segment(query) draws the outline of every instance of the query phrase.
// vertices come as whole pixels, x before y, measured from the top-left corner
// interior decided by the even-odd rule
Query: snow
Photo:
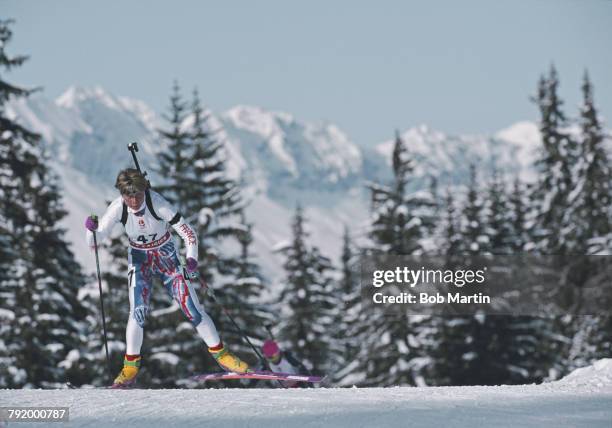
[[[606,388],[604,387],[612,388],[612,358],[600,360],[589,366],[577,369],[562,379],[556,382],[559,385],[577,388],[583,387],[590,388]]]
[[[248,159],[250,169],[264,170],[263,179],[275,185],[275,175],[280,174],[283,179],[287,175],[294,179],[310,180],[315,179],[332,185],[359,173],[362,167],[362,155],[359,149],[342,130],[332,124],[324,122],[308,123],[297,120],[290,114],[277,111],[268,111],[260,107],[248,106],[237,106],[222,114],[221,119],[228,138],[229,147],[238,147],[244,158]]]
[[[15,316],[14,312],[10,310],[2,308],[0,308],[0,319],[2,319],[10,321],[14,320]]]
[[[492,136],[474,135],[451,136],[430,128],[425,125],[420,125],[404,131],[400,135],[406,146],[410,155],[414,158],[414,172],[417,177],[427,178],[434,173],[440,179],[442,184],[465,182],[465,177],[469,177],[468,168],[471,163],[479,165],[479,169],[486,175],[490,173],[491,168],[495,165],[500,171],[519,175],[525,179],[530,179],[534,176],[530,166],[536,154],[534,150],[539,146],[540,136],[536,123],[524,121],[516,123]],[[382,158],[387,166],[391,166],[392,155],[395,139],[391,139],[375,145],[374,153]]]
[[[160,352],[153,354],[150,358],[153,360],[157,360],[173,366],[178,364],[180,360],[180,359],[177,355],[167,352]]]
[[[57,104],[62,107],[69,109],[78,108],[79,104],[89,99],[96,99],[108,108],[117,110],[121,109],[121,103],[118,98],[109,93],[99,86],[96,86],[92,88],[87,88],[74,85],[68,88],[64,93],[57,98]]]
[[[523,178],[530,180],[534,178],[533,171],[528,167],[536,157],[536,150],[541,144],[541,135],[537,124],[529,121],[522,121],[516,123],[509,127],[502,130],[495,134],[495,138],[502,140],[505,144],[510,143],[509,147],[511,147],[512,155],[518,162],[522,166],[521,170]]]
[[[119,390],[83,389],[47,390],[0,390],[0,400],[3,406],[68,406],[70,410],[70,427],[102,427],[129,426],[133,428],[156,426],[173,427],[271,427],[406,427],[492,427],[610,427],[612,423],[612,359],[606,359],[585,368],[579,369],[560,381],[537,385],[446,387],[336,388],[290,389],[233,389]]]
[[[238,106],[225,113],[224,117],[233,123],[236,128],[243,129],[259,136],[266,141],[273,155],[284,164],[287,170],[294,176],[298,176],[298,169],[295,161],[287,151],[285,145],[285,136],[283,131],[277,123],[277,119],[288,121],[293,119],[289,116],[280,114],[268,113],[259,107],[245,106]]]

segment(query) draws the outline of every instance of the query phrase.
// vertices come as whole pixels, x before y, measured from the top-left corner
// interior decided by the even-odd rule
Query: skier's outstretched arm
[[[92,230],[96,231],[98,245],[108,237],[112,231],[115,225],[121,221],[122,203],[121,198],[118,198],[110,204],[103,216],[96,222],[90,217],[87,218],[86,223],[87,232],[86,237],[88,245],[92,250],[94,247],[93,233]]]

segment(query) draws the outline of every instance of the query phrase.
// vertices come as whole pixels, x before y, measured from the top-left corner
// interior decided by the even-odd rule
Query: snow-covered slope
[[[326,389],[322,388],[289,390],[267,389],[149,390],[0,390],[0,402],[4,406],[68,406],[70,413],[70,426],[77,427],[219,427],[391,427],[519,427],[550,428],[569,427],[609,428],[612,424],[612,358],[575,372],[564,380],[541,385],[481,387],[419,387]]]

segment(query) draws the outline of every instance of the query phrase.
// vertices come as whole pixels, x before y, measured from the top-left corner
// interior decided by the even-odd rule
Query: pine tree
[[[227,308],[232,308],[231,314],[235,322],[252,337],[261,338],[265,337],[263,326],[270,316],[258,302],[259,296],[263,290],[262,277],[258,274],[259,269],[248,251],[252,241],[251,226],[244,223],[244,208],[239,187],[236,182],[228,177],[226,171],[226,160],[224,143],[220,138],[220,129],[215,129],[210,115],[201,105],[198,91],[194,90],[191,111],[192,124],[190,128],[190,137],[192,144],[192,164],[185,174],[185,185],[189,187],[188,206],[189,211],[198,213],[196,227],[199,243],[200,274],[210,286],[216,289],[218,300]],[[224,342],[235,352],[252,364],[255,363],[253,352],[233,323],[221,311],[217,305],[211,305],[210,311]],[[219,251],[222,244],[226,251]]]
[[[520,254],[524,249],[529,239],[527,232],[526,223],[527,209],[528,203],[525,194],[524,187],[517,176],[514,182],[512,191],[508,199],[511,219],[511,250],[513,254]]]
[[[578,182],[570,201],[576,217],[579,221],[576,225],[576,239],[579,245],[578,249],[582,255],[588,251],[587,243],[601,241],[612,232],[611,208],[612,204],[612,169],[610,165],[610,159],[604,147],[606,137],[594,103],[593,88],[586,71],[582,87],[583,97],[583,103],[580,110],[580,117],[581,139],[580,143],[581,153],[579,165],[577,169]]]
[[[224,305],[230,309],[242,327],[248,331],[249,337],[258,339],[263,341],[267,335],[264,326],[277,323],[267,303],[262,300],[266,282],[252,252],[251,247],[253,242],[252,225],[247,222],[243,213],[240,222],[245,225],[245,230],[239,237],[241,250],[237,263],[236,280],[231,285],[233,293],[225,293],[224,300]],[[250,347],[235,331],[232,349],[245,353],[253,353]]]
[[[353,363],[360,347],[359,339],[360,331],[359,317],[361,310],[361,297],[359,283],[358,259],[351,239],[349,227],[345,226],[343,237],[343,244],[341,258],[341,269],[339,283],[336,289],[340,296],[338,304],[339,308],[334,322],[333,337],[338,352],[333,357],[337,368],[333,370],[332,381],[336,382],[341,384],[344,372],[349,364]]]
[[[543,145],[540,158],[536,160],[535,166],[539,173],[538,181],[535,185],[532,192],[532,204],[534,208],[531,221],[531,234],[535,240],[534,244],[538,252],[545,254],[566,254],[572,249],[575,242],[566,235],[574,229],[573,218],[568,218],[565,214],[569,208],[569,196],[576,183],[572,170],[578,159],[578,152],[576,142],[572,139],[567,130],[568,122],[565,115],[561,109],[563,103],[558,94],[559,79],[555,68],[552,65],[548,78],[541,78],[538,89],[538,94],[534,99],[541,113],[540,130]]]
[[[505,331],[502,327],[506,319],[478,313],[474,315],[440,316],[430,319],[432,335],[427,343],[428,354],[431,362],[428,368],[428,377],[433,384],[446,385],[495,384],[504,379],[503,364],[498,364],[499,355],[495,355],[496,351],[503,354],[500,343]],[[509,228],[504,188],[495,170],[485,198],[477,182],[475,167],[470,165],[470,181],[459,224],[456,223],[453,201],[449,191],[447,198],[447,213],[445,217],[445,244],[441,247],[445,250],[446,269],[473,269],[472,265],[477,262],[477,257],[489,254],[508,254]]]
[[[2,339],[0,358],[9,364],[0,369],[0,387],[51,387],[59,385],[79,374],[69,371],[75,356],[84,346],[82,339],[85,334],[85,309],[78,299],[78,293],[85,280],[63,236],[65,231],[57,224],[67,213],[63,210],[56,176],[46,166],[47,159],[40,145],[40,136],[28,130],[6,115],[5,104],[12,97],[24,97],[33,92],[0,80],[0,215],[3,221],[3,242],[7,247],[0,255],[0,263],[7,268],[0,278],[0,295],[2,299],[2,318],[9,320],[9,327]],[[8,71],[23,64],[27,57],[21,56],[10,58],[5,49],[12,37],[11,20],[2,20],[0,24],[0,67]]]
[[[207,281],[214,283],[214,271],[224,275],[236,275],[235,256],[226,257],[217,250],[219,243],[227,239],[239,243],[244,234],[246,226],[240,222],[244,207],[238,185],[226,175],[224,147],[223,141],[218,138],[219,131],[214,129],[210,117],[201,106],[197,90],[195,90],[193,96],[192,111],[193,123],[190,134],[192,145],[192,165],[185,175],[185,184],[189,189],[188,201],[191,212],[200,213],[197,229],[200,243],[199,249],[202,266],[201,273]]]
[[[304,227],[305,220],[302,209],[298,205],[292,225],[292,242],[280,251],[285,257],[284,269],[286,274],[285,285],[281,292],[279,302],[282,319],[279,337],[287,345],[286,349],[301,357],[306,366],[316,373],[325,373],[329,367],[329,358],[334,347],[330,333],[333,328],[334,312],[336,303],[332,293],[331,263],[329,259],[323,256],[317,248],[309,246],[306,241],[308,235]]]
[[[253,310],[231,313],[237,324],[243,328],[254,319],[259,319],[261,314],[256,306],[242,300],[240,287],[235,286],[236,279],[240,274],[239,254],[224,254],[219,247],[240,249],[240,239],[248,228],[239,221],[243,209],[238,186],[226,176],[223,143],[217,139],[217,132],[212,129],[209,115],[204,112],[196,89],[188,115],[187,104],[183,101],[177,84],[175,83],[171,101],[170,114],[167,118],[170,124],[170,131],[160,131],[168,146],[159,153],[159,173],[163,179],[163,185],[156,187],[168,200],[172,202],[196,230],[199,246],[199,267],[200,275],[208,285],[217,290],[217,298],[225,307],[230,302],[235,305],[242,301],[243,309],[247,306]],[[150,380],[161,386],[171,385],[178,378],[187,376],[192,372],[214,369],[217,365],[207,351],[201,339],[186,320],[176,304],[171,303],[165,291],[151,295],[151,304],[155,308],[151,313],[150,330],[155,332],[145,344],[150,354],[156,379]],[[215,323],[223,341],[235,352],[252,351],[243,341],[242,336],[222,312],[218,305],[206,305],[201,292],[198,297]]]
[[[462,210],[460,230],[461,239],[460,240],[459,252],[463,254],[480,255],[490,254],[491,242],[485,216],[485,202],[482,197],[480,187],[477,182],[477,176],[475,167],[472,163],[470,166],[470,178],[465,205]]]
[[[570,218],[577,219],[575,227],[576,252],[582,254],[609,253],[612,248],[612,170],[610,166],[610,159],[604,147],[606,136],[596,108],[594,104],[593,88],[587,72],[585,72],[582,88],[583,103],[580,109],[579,125],[581,130],[580,147],[580,161],[576,166],[577,185],[571,196],[571,210],[566,213]],[[612,346],[611,316],[603,314],[598,316],[590,316],[574,317],[573,337],[568,357],[568,371],[591,363],[595,360],[607,356]],[[579,258],[583,280],[600,275],[606,267],[599,257]],[[588,297],[594,300],[610,303],[609,292],[610,288],[603,286],[596,290],[591,289],[589,293],[599,293]],[[575,264],[571,267],[575,270],[579,267]],[[582,298],[582,293],[578,293],[578,299]]]
[[[189,189],[183,182],[184,175],[191,162],[191,152],[189,144],[189,131],[185,129],[184,124],[187,117],[187,106],[181,95],[179,84],[176,80],[173,86],[173,92],[170,98],[169,114],[163,117],[169,122],[170,130],[159,130],[160,135],[167,144],[157,153],[158,165],[156,172],[164,178],[164,182],[156,184],[155,189],[161,193],[166,199],[175,205],[179,212],[184,212],[184,207],[189,195],[185,192]]]
[[[423,239],[430,234],[434,226],[435,201],[431,193],[423,190],[409,194],[414,166],[413,161],[400,135],[397,132],[392,157],[394,180],[391,186],[370,185],[373,214],[371,237],[376,246],[376,251],[397,255],[406,255],[423,253]]]
[[[458,254],[462,244],[461,245],[460,225],[455,205],[455,201],[449,188],[447,190],[447,194],[445,200],[446,211],[442,223],[442,241],[440,245],[442,255],[443,254],[450,255],[454,255]],[[454,265],[453,261],[448,258],[447,257],[446,264],[450,266]]]
[[[414,385],[422,382],[422,370],[424,358],[423,340],[428,330],[428,317],[410,316],[405,312],[381,315],[377,308],[372,307],[373,303],[364,301],[356,327],[356,337],[360,344],[356,357],[342,375],[353,383],[366,386]],[[432,193],[436,186],[432,185],[429,190],[415,191],[413,183],[414,167],[412,157],[400,136],[397,132],[392,156],[393,182],[389,185],[371,184],[372,212],[370,236],[372,245],[364,251],[369,256],[422,255],[428,250],[425,243],[432,235],[436,218],[437,205]],[[378,316],[369,316],[374,312]]]
[[[512,243],[513,235],[513,226],[506,188],[496,169],[492,172],[492,175],[488,190],[488,206],[486,224],[487,222],[490,249],[493,254],[507,255],[513,253]]]
[[[581,261],[574,257],[581,252],[581,245],[577,238],[576,227],[579,221],[571,203],[572,195],[577,186],[576,165],[580,165],[580,152],[575,140],[568,131],[568,121],[562,110],[563,103],[558,95],[559,78],[553,65],[547,78],[542,77],[539,82],[537,95],[534,100],[540,111],[540,130],[542,141],[541,154],[534,164],[538,174],[537,181],[531,188],[530,210],[528,214],[528,233],[530,240],[524,247],[537,254],[556,255],[553,268],[560,273],[566,270],[576,273],[580,268],[574,269],[573,264]],[[575,333],[576,323],[571,315],[529,318],[531,322],[538,322],[540,345],[531,360],[539,363],[533,364],[530,375],[555,378],[567,372],[567,361],[570,339]],[[555,300],[559,302],[559,310],[571,312],[571,307],[577,304],[576,297],[579,293],[579,289],[560,282]]]

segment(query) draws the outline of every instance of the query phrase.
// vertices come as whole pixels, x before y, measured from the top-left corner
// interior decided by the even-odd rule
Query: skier
[[[214,323],[205,311],[189,281],[184,278],[178,258],[177,249],[170,234],[169,225],[173,228],[182,239],[186,247],[186,272],[192,273],[197,271],[198,241],[194,230],[174,207],[159,194],[149,189],[149,184],[145,177],[136,169],[129,168],[119,172],[115,186],[122,195],[111,203],[98,223],[96,216],[88,216],[85,223],[88,245],[93,249],[93,232],[96,231],[98,243],[109,235],[116,224],[122,223],[129,238],[128,257],[128,275],[130,311],[126,329],[126,351],[123,368],[114,381],[113,387],[128,386],[134,382],[139,370],[141,359],[140,352],[143,341],[143,330],[148,312],[153,276],[159,277],[167,291],[179,305],[182,311],[195,328],[220,366],[229,371],[243,373],[251,370],[248,365],[230,352],[224,345],[220,338]]]
[[[268,363],[272,372],[291,374],[308,374],[309,370],[288,351],[282,351],[274,340],[266,340],[262,347],[262,352]],[[298,382],[284,381],[284,385],[288,387],[294,387],[298,385]]]

